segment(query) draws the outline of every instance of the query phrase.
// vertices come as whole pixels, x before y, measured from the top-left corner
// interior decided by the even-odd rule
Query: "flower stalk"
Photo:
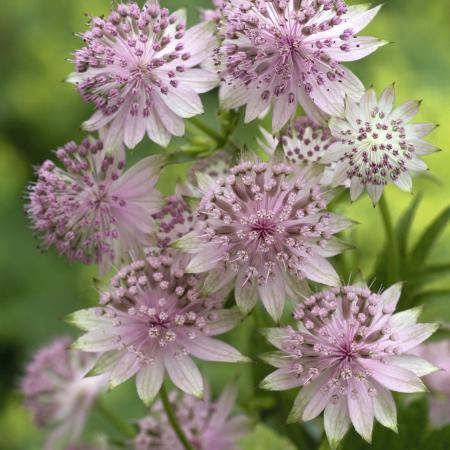
[[[195,450],[194,448],[186,436],[180,425],[170,402],[165,385],[163,382],[159,395],[168,419],[172,427],[178,438],[182,444],[185,450]]]

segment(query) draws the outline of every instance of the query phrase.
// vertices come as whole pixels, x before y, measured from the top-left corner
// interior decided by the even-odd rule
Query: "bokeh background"
[[[51,150],[71,139],[81,139],[80,123],[91,115],[91,107],[83,103],[74,89],[63,81],[71,70],[70,53],[81,44],[75,32],[85,30],[86,14],[107,14],[112,2],[108,0],[1,0],[0,31],[0,450],[32,450],[41,448],[42,436],[33,426],[29,416],[22,406],[17,387],[24,363],[35,349],[57,335],[74,333],[59,319],[64,315],[95,300],[96,296],[92,280],[96,270],[68,262],[51,251],[43,255],[38,249],[23,211],[26,184],[33,179],[32,167],[51,156]],[[351,66],[367,86],[373,84],[378,91],[395,80],[399,102],[411,98],[424,99],[418,120],[435,122],[441,125],[429,138],[444,151],[425,158],[432,170],[415,181],[414,193],[423,192],[424,197],[412,229],[414,238],[450,203],[450,152],[447,148],[450,141],[450,9],[447,0],[388,0],[365,34],[377,36],[393,42],[373,55]],[[364,274],[369,275],[376,255],[383,245],[383,232],[378,212],[371,205],[366,195],[361,200],[344,208],[347,215],[360,222],[350,237],[358,247],[353,257]],[[107,404],[131,418],[141,415],[143,410],[129,382],[107,395]],[[423,312],[427,319],[437,318],[450,323],[450,297],[444,298],[448,280],[443,276],[436,281],[436,286],[443,294],[428,301]],[[386,194],[394,216],[398,217],[411,202],[412,196],[390,186]],[[196,22],[199,7],[209,7],[207,0],[164,0],[163,4],[170,8],[187,7],[190,23]],[[450,260],[450,228],[441,238],[430,257],[434,264]],[[227,378],[240,372],[240,368],[208,365],[204,368],[218,386]],[[160,186],[166,194],[172,189],[174,172],[181,175],[188,167],[179,165],[163,176]],[[158,149],[147,141],[134,151],[134,157],[138,158]],[[244,353],[249,340],[244,326],[235,337]],[[214,122],[214,96],[210,95],[205,121]],[[242,399],[251,398],[252,390],[246,387],[245,374],[240,381]],[[93,429],[107,425],[93,413],[89,426]],[[254,134],[249,132],[242,138],[251,143]]]

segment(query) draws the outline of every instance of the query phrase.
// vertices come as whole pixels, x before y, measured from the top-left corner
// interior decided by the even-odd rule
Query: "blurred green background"
[[[80,46],[80,40],[73,34],[85,29],[86,12],[94,15],[107,13],[113,2],[105,0],[1,0],[0,21],[0,201],[0,450],[28,450],[41,448],[42,434],[35,430],[17,392],[17,387],[24,363],[35,349],[56,335],[74,333],[60,321],[59,317],[96,300],[92,280],[96,270],[68,262],[51,251],[43,255],[38,249],[23,211],[25,185],[33,178],[32,167],[51,156],[51,150],[71,139],[81,139],[80,123],[91,115],[91,107],[83,103],[74,89],[63,81],[72,68],[69,58],[72,51]],[[415,193],[424,191],[424,198],[412,230],[415,237],[450,203],[450,152],[445,150],[450,139],[450,109],[448,105],[450,94],[450,9],[447,0],[388,0],[377,17],[364,33],[394,42],[368,58],[351,66],[367,86],[373,84],[378,91],[395,80],[399,102],[411,98],[424,99],[418,120],[442,124],[429,138],[444,151],[425,158],[432,171],[415,181]],[[347,215],[360,222],[350,236],[357,245],[356,259],[364,274],[369,275],[376,255],[383,245],[383,232],[378,212],[371,205],[366,195],[356,203],[342,208]],[[137,417],[144,411],[137,398],[132,385],[128,383],[108,395],[107,402],[130,418]],[[396,218],[408,205],[413,197],[390,186],[387,190],[387,199]],[[208,7],[208,0],[166,0],[161,3],[170,8],[187,7],[190,23],[196,21],[198,6]],[[208,364],[204,366],[217,387],[229,377],[240,372],[242,368]],[[443,303],[441,297],[425,305],[424,316],[450,322],[450,308]],[[431,258],[434,264],[450,260],[450,232],[446,232],[434,249]],[[179,166],[164,176],[160,186],[166,193],[170,192],[172,175],[186,170],[186,166]],[[249,337],[244,325],[233,337],[245,354]],[[155,148],[147,141],[134,152],[138,159]],[[242,399],[249,399],[252,393],[244,375],[241,379]],[[93,414],[89,427],[104,426],[102,419]],[[444,289],[449,280],[440,276],[436,286]],[[215,112],[210,106],[205,120],[213,121]],[[206,104],[214,105],[211,95]],[[249,133],[246,140],[250,141],[254,137]]]

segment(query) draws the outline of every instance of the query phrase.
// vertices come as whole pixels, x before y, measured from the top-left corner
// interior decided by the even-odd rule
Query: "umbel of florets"
[[[294,114],[299,103],[311,118],[318,122],[324,122],[325,114],[340,115],[344,108],[344,98],[348,96],[357,102],[363,92],[363,85],[355,75],[343,66],[341,62],[358,60],[371,53],[385,43],[375,38],[355,36],[375,17],[379,7],[368,10],[366,5],[347,6],[342,0],[291,0],[255,1],[225,0],[223,8],[224,21],[223,29],[224,39],[217,53],[217,65],[223,79],[221,93],[223,105],[230,108],[246,105],[246,121],[252,121],[273,104],[273,116],[272,127],[274,132],[280,130]]]
[[[111,263],[117,262],[123,257],[129,257],[130,253],[139,254],[141,247],[152,243],[153,224],[151,215],[158,210],[162,202],[161,194],[154,188],[165,157],[155,156],[145,158],[125,172],[125,156],[122,148],[114,154],[109,154],[102,141],[86,138],[79,145],[73,142],[68,143],[56,150],[55,154],[65,168],[60,168],[49,160],[45,162],[36,171],[38,179],[29,189],[26,210],[44,249],[54,245],[60,254],[87,264],[94,263],[100,264],[103,270],[108,269]]]
[[[176,386],[193,396],[201,396],[203,391],[203,378],[190,356],[212,361],[239,362],[247,359],[229,345],[211,337],[232,329],[240,320],[239,312],[232,309],[223,309],[224,298],[221,294],[206,296],[200,290],[200,276],[186,274],[169,255],[159,256],[150,256],[145,260],[138,260],[123,268],[112,278],[109,288],[103,292],[100,301],[101,307],[78,311],[66,319],[87,332],[76,341],[74,346],[84,351],[102,353],[94,372],[107,373],[111,388],[136,375],[136,383],[139,396],[148,404],[159,392],[166,370]]]
[[[186,30],[185,12],[180,10],[171,14],[167,8],[161,8],[157,1],[149,1],[141,8],[135,3],[121,4],[106,18],[95,17],[91,19],[91,30],[80,35],[86,46],[74,53],[75,73],[70,76],[69,81],[75,83],[84,100],[95,104],[96,112],[84,125],[85,129],[91,131],[107,126],[106,140],[107,144],[122,142],[129,148],[135,147],[147,134],[150,139],[161,145],[167,145],[172,135],[180,136],[184,134],[184,119],[204,112],[198,94],[209,90],[217,84],[216,74],[196,67],[207,57],[216,45],[213,22],[204,22]]]
[[[331,285],[339,285],[339,278],[326,257],[342,252],[347,246],[334,238],[334,234],[350,226],[351,222],[325,210],[327,203],[332,197],[331,193],[322,190],[316,177],[306,170],[296,173],[291,166],[284,164],[271,164],[246,161],[230,169],[229,176],[212,183],[205,193],[198,209],[198,223],[195,230],[176,244],[194,254],[187,270],[196,273],[211,272],[205,282],[208,288],[214,290],[231,281],[235,286],[235,297],[240,308],[246,313],[252,309],[258,298],[262,300],[266,309],[276,321],[281,317],[286,297],[294,297],[305,291],[305,279]]]
[[[398,283],[380,294],[371,291],[365,286],[347,286],[329,289],[306,297],[294,310],[295,327],[265,329],[266,338],[280,351],[265,355],[264,359],[270,364],[278,368],[262,382],[262,387],[273,390],[283,390],[297,387],[301,388],[289,418],[291,422],[311,420],[325,410],[325,430],[331,445],[334,449],[352,424],[360,435],[367,441],[371,440],[374,417],[383,425],[396,430],[397,425],[396,410],[391,391],[411,393],[426,390],[420,377],[438,369],[422,359],[409,354],[411,350],[431,335],[436,330],[437,324],[416,324],[420,309],[416,308],[394,314],[402,286]]]

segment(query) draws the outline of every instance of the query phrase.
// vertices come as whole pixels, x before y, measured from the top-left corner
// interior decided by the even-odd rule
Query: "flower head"
[[[90,31],[80,34],[86,46],[74,53],[75,72],[68,80],[74,82],[85,101],[94,103],[97,112],[83,125],[86,130],[97,130],[108,125],[107,143],[120,141],[130,148],[135,147],[147,133],[150,139],[161,145],[167,145],[172,135],[180,136],[184,134],[184,119],[204,112],[199,95],[215,87],[217,80],[216,74],[195,67],[208,57],[216,44],[213,22],[205,22],[186,30],[184,9],[170,14],[167,8],[161,8],[157,1],[150,0],[141,8],[135,3],[119,4],[108,18],[92,17]]]
[[[334,234],[350,226],[351,222],[324,209],[331,196],[331,192],[324,192],[317,183],[317,179],[307,171],[293,173],[292,167],[282,164],[253,163],[246,161],[230,169],[230,175],[213,183],[205,193],[199,206],[196,230],[176,244],[194,254],[187,270],[195,273],[210,272],[205,282],[205,288],[215,290],[232,280],[235,284],[235,297],[238,305],[245,312],[251,311],[259,296],[267,310],[275,320],[280,320],[286,296],[295,298],[299,292],[304,292],[306,279],[329,285],[339,285],[338,275],[326,258],[339,253],[346,248],[345,244],[334,238]]]
[[[199,278],[183,272],[169,255],[147,257],[124,267],[112,278],[110,286],[101,296],[99,307],[79,311],[68,317],[69,321],[87,332],[74,343],[75,347],[85,351],[102,353],[96,368],[98,372],[108,374],[110,387],[114,387],[135,375],[138,394],[144,402],[150,403],[159,391],[166,370],[176,386],[192,395],[201,396],[203,391],[202,376],[190,356],[211,361],[238,362],[246,359],[231,346],[211,337],[232,329],[240,319],[239,312],[233,309],[223,310],[224,300],[221,295],[207,296],[200,291]]]
[[[400,296],[401,284],[396,284],[380,294],[372,292],[366,287],[348,286],[326,290],[309,296],[296,306],[293,315],[297,327],[274,328],[265,330],[266,337],[279,351],[267,355],[263,358],[278,369],[261,382],[263,387],[273,390],[282,390],[301,387],[288,420],[295,422],[300,420],[307,421],[316,417],[324,410],[325,430],[331,445],[334,449],[347,431],[351,423],[362,437],[370,443],[374,418],[385,426],[396,430],[397,424],[395,403],[390,391],[405,392],[418,392],[426,390],[419,377],[437,370],[434,366],[422,359],[408,353],[431,335],[438,327],[434,324],[416,324],[421,309],[417,308],[393,314]]]
[[[347,6],[343,0],[256,0],[252,1],[226,0],[223,12],[225,16],[225,38],[218,53],[218,63],[222,70],[223,84],[221,94],[224,107],[233,108],[246,104],[246,122],[253,120],[272,103],[273,109],[272,131],[278,131],[295,113],[298,104],[317,122],[324,122],[324,114],[339,115],[343,113],[345,96],[357,101],[363,93],[363,86],[357,77],[339,63],[357,60],[370,54],[385,43],[375,38],[355,36],[376,16],[380,6],[369,10],[366,5]]]
[[[450,339],[439,341],[421,345],[415,349],[414,354],[420,357],[425,358],[441,370],[428,375],[424,379],[425,383],[431,392],[428,397],[430,402],[430,421],[435,426],[442,426],[450,423]]]
[[[436,151],[435,145],[421,139],[434,129],[435,125],[431,123],[408,123],[417,113],[420,105],[419,101],[408,101],[393,110],[394,96],[394,86],[385,89],[378,100],[374,90],[369,88],[357,104],[349,98],[346,102],[345,118],[332,118],[329,124],[332,134],[338,141],[330,147],[322,162],[337,162],[334,173],[334,183],[339,184],[350,178],[350,193],[353,201],[366,189],[374,204],[378,202],[387,183],[393,181],[401,190],[412,191],[412,181],[410,171],[425,171],[428,167],[418,156]]]
[[[59,253],[66,255],[69,259],[78,260],[87,263],[100,263],[105,270],[111,262],[117,261],[128,253],[138,253],[142,245],[151,243],[152,222],[151,215],[157,211],[161,204],[161,196],[154,186],[158,178],[163,161],[162,156],[154,156],[143,159],[124,173],[125,160],[123,150],[116,154],[108,154],[99,140],[85,139],[80,145],[70,142],[57,150],[56,155],[63,165],[64,169],[47,160],[37,171],[38,180],[29,188],[29,203],[26,208],[35,230],[40,237],[44,250],[53,245]]]
[[[202,400],[184,394],[181,398],[176,392],[171,392],[170,399],[179,423],[184,433],[195,450],[239,450],[238,441],[250,430],[250,422],[248,418],[242,415],[229,417],[235,402],[236,393],[234,387],[230,385],[223,392],[218,401],[213,401],[207,392]],[[156,402],[152,407],[149,415],[139,421],[139,433],[134,442],[134,450],[183,450],[183,446],[178,439],[171,426],[160,402]]]
[[[76,443],[81,434],[89,410],[99,393],[106,388],[106,379],[101,376],[84,378],[91,369],[98,358],[94,355],[70,349],[70,338],[59,338],[49,345],[39,350],[27,367],[25,376],[22,381],[21,386],[27,408],[32,412],[35,423],[40,427],[48,427],[52,429],[46,441],[45,450],[54,450],[66,444]]]

